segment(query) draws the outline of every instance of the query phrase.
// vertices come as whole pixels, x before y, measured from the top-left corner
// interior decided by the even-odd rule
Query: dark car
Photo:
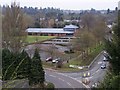
[[[48,57],[46,60],[46,62],[54,60],[51,58],[53,57]]]

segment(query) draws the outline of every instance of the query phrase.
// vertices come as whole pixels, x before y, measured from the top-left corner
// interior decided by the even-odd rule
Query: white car
[[[59,58],[52,60],[52,63],[56,63],[61,59]]]
[[[107,61],[109,60],[105,57],[104,56],[103,61]]]
[[[51,58],[53,57],[48,57],[47,59],[46,57],[46,62],[54,60]]]
[[[98,87],[98,83],[94,83],[92,86],[92,88],[97,88]]]
[[[101,66],[101,69],[105,69],[106,68],[106,64],[103,63]]]

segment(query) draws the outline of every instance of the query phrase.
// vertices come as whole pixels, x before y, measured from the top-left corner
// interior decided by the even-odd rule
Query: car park
[[[53,57],[48,57],[47,59],[46,57],[46,62],[54,60],[51,58]]]

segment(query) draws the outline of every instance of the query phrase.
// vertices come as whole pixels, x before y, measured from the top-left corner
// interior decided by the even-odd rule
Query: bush
[[[55,87],[54,84],[49,82],[49,84],[48,82],[46,88],[54,90]]]

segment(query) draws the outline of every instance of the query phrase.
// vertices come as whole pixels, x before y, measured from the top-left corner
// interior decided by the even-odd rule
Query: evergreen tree
[[[9,80],[18,79],[28,78],[28,80],[31,75],[30,69],[31,67],[31,60],[26,52],[26,51],[23,50],[21,53],[13,53],[11,52],[7,49],[3,49],[2,52],[2,70],[3,78],[1,79],[5,80]]]
[[[35,52],[33,57],[32,60],[31,68],[32,76],[30,79],[30,84],[33,85],[41,84],[42,85],[43,84],[45,79],[44,76],[44,71],[42,65],[42,64],[39,53],[38,49],[35,49]]]
[[[117,25],[115,25],[113,29],[114,33],[113,38],[112,36],[112,40],[107,40],[106,43],[106,50],[110,56],[109,58],[111,66],[112,66],[112,70],[114,73],[114,74],[118,75],[120,71],[119,67],[120,69],[120,12],[119,10],[118,17],[118,21]]]
[[[28,78],[29,79],[29,77],[31,76],[30,68],[31,69],[31,60],[27,53],[24,49],[20,55],[21,56],[21,60],[22,62],[21,62],[22,64],[19,67],[17,71],[17,78]],[[23,60],[23,61],[22,60]]]
[[[12,61],[13,63],[13,54],[8,50],[10,49],[3,49],[2,52],[2,80],[8,80],[10,78],[11,74],[10,72],[12,72],[12,70],[7,70],[10,68],[8,68],[10,65]],[[8,72],[9,72],[9,73],[8,74]]]
[[[103,88],[103,90],[106,90],[106,88],[114,89],[116,90],[120,90],[120,80],[119,82],[120,78],[120,9],[118,12],[118,21],[116,25],[115,25],[113,29],[114,33],[111,40],[106,40],[106,48],[105,46],[107,53],[108,51],[108,57],[110,64],[110,73],[109,71],[106,77],[102,83],[101,82],[100,88]]]

